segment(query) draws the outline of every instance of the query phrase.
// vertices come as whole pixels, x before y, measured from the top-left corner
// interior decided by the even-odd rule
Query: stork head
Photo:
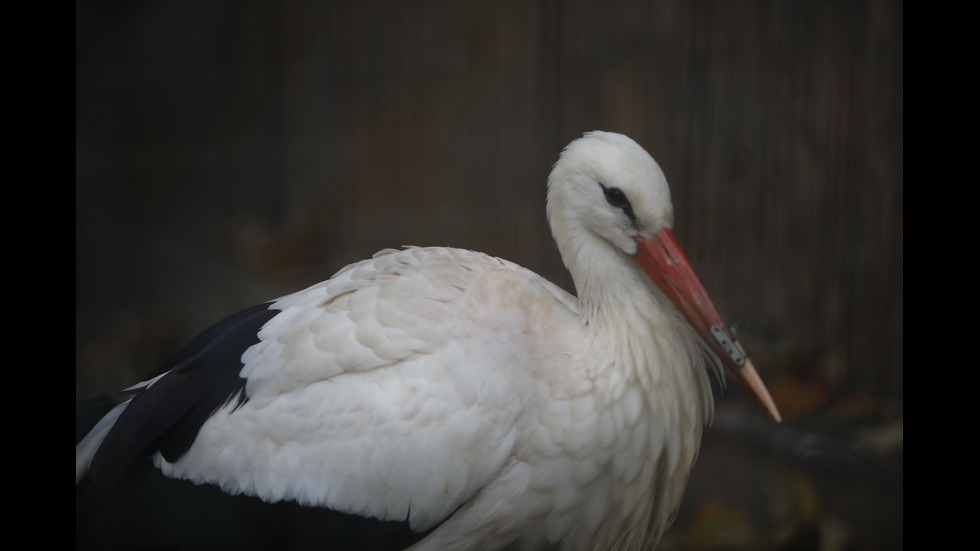
[[[721,361],[722,365],[755,395],[777,421],[782,419],[767,389],[734,334],[725,324],[673,234],[673,209],[668,185],[662,170],[652,157],[633,140],[621,134],[596,131],[586,134],[565,147],[549,178],[548,216],[556,235],[594,235],[633,258],[681,313]]]
[[[621,134],[593,131],[572,142],[564,149],[549,178],[548,216],[552,223],[582,229],[603,239],[628,254],[635,254],[637,248],[636,237],[642,234],[652,236],[658,231],[673,224],[673,209],[668,185],[661,168],[647,152],[633,140]]]

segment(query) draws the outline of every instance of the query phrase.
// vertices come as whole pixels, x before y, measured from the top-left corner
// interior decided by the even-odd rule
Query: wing
[[[284,503],[387,523],[402,548],[434,528],[494,478],[513,453],[520,431],[522,414],[531,398],[527,351],[519,339],[529,303],[567,309],[575,305],[564,293],[527,270],[484,255],[450,249],[410,249],[378,253],[374,258],[345,268],[331,279],[300,292],[232,316],[203,333],[151,379],[130,389],[133,398],[114,407],[76,448],[77,480],[88,471],[84,486],[110,486],[150,462],[170,479],[182,480],[185,491],[206,489],[212,499],[233,494],[263,504]],[[366,522],[367,533],[383,533]]]
[[[150,446],[157,447],[165,457],[177,458],[187,451],[201,426],[214,411],[230,400],[240,404],[244,397],[245,380],[239,376],[241,351],[256,343],[259,328],[279,312],[265,303],[229,317],[206,330],[187,345],[169,362],[152,374],[150,379],[120,393],[115,401],[120,403],[109,412],[111,424],[96,425],[97,432],[89,434],[78,446],[85,450],[96,445],[97,451],[83,453],[82,457],[91,455],[88,471],[89,478],[109,485],[122,473]],[[77,448],[76,482],[85,471],[79,468]]]

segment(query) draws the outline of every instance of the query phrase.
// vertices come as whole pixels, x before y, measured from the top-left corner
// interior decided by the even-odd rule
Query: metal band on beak
[[[742,366],[745,362],[744,352],[738,344],[729,338],[723,326],[714,323],[710,329],[713,336],[737,366]]]

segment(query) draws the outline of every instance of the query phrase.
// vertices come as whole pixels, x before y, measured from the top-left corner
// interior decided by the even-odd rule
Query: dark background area
[[[903,547],[903,4],[899,1],[734,1],[274,2],[229,0],[196,2],[76,2],[76,398],[133,384],[208,324],[234,311],[308,286],[384,246],[447,245],[480,250],[518,262],[572,291],[544,218],[545,180],[562,147],[585,131],[600,129],[629,134],[657,159],[671,183],[676,215],[675,231],[723,315],[738,331],[787,420],[778,426],[736,385],[717,392],[719,405],[677,521],[663,549],[894,549]]]

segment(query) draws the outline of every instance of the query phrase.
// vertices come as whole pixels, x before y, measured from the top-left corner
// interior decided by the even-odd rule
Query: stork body
[[[327,281],[234,316],[206,332],[148,380],[131,388],[76,447],[76,536],[79,544],[138,546],[142,531],[114,531],[109,511],[133,515],[139,499],[155,500],[142,485],[161,492],[169,484],[185,494],[156,527],[167,533],[168,521],[204,502],[212,514],[226,498],[239,504],[222,522],[245,519],[257,535],[239,532],[237,545],[269,541],[283,548],[289,542],[357,549],[384,545],[394,549],[653,549],[677,509],[712,406],[708,370],[725,365],[751,382],[758,379],[704,338],[703,322],[689,314],[711,304],[678,304],[677,289],[666,289],[637,258],[654,242],[671,241],[672,210],[665,178],[652,158],[628,137],[596,131],[568,145],[549,179],[548,213],[555,238],[578,291],[577,298],[521,266],[476,252],[447,248],[389,249],[343,269]],[[173,542],[185,546],[218,544],[211,535],[200,541]],[[149,536],[148,548],[170,541]]]

